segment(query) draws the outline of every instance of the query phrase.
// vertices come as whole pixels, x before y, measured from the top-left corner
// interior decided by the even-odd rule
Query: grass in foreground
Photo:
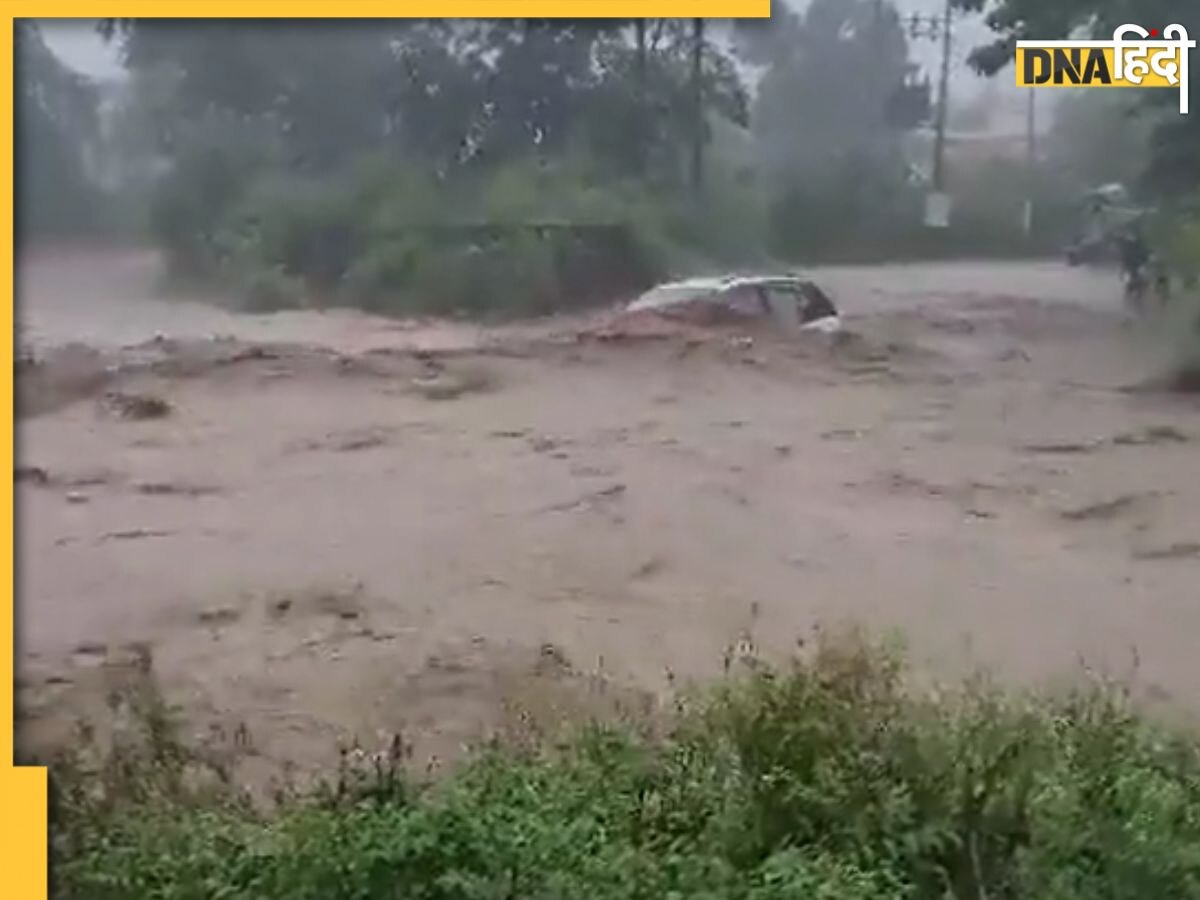
[[[218,781],[199,779],[193,758],[176,743],[159,700],[144,696],[139,714],[144,739],[110,756],[98,771],[67,764],[53,768],[52,879],[58,898],[276,898],[326,900],[341,898],[581,898],[737,898],[747,900],[881,900],[885,898],[1086,900],[1200,897],[1200,759],[1195,742],[1140,719],[1123,693],[1103,686],[1053,698],[1003,692],[978,681],[937,695],[910,688],[898,655],[866,642],[835,642],[783,671],[757,667],[681,704],[667,736],[648,737],[638,728],[592,725],[563,747],[499,743],[482,749],[448,780],[420,787],[401,775],[403,748],[343,766],[331,788],[258,814]]]

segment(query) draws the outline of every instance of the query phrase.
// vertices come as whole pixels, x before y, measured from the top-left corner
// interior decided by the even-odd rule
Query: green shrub
[[[422,304],[414,302],[413,296],[422,262],[432,251],[417,233],[409,231],[373,241],[352,263],[346,273],[342,286],[345,298],[352,304],[371,312],[399,314],[421,312]]]
[[[263,313],[302,308],[306,294],[306,289],[303,282],[284,271],[281,267],[256,267],[245,273],[239,283],[244,299],[244,307],[248,312]]]
[[[765,219],[754,182],[730,177],[717,166],[700,196],[606,177],[581,157],[516,160],[494,169],[463,170],[450,179],[421,166],[378,155],[361,159],[321,178],[288,173],[273,164],[261,146],[230,141],[198,143],[159,185],[151,228],[167,249],[175,275],[216,279],[255,309],[294,305],[302,295],[324,304],[346,303],[388,314],[449,313],[531,315],[630,296],[669,276],[693,270],[709,260],[726,265],[761,260]]]
[[[536,165],[518,164],[489,176],[477,194],[441,183],[431,175],[408,165],[389,167],[376,158],[353,166],[337,177],[321,181],[274,175],[255,179],[225,215],[208,249],[218,275],[258,309],[306,294],[325,303],[348,303],[378,312],[396,314],[535,315],[640,291],[666,273],[653,240],[643,238],[643,227],[614,217],[617,208],[597,187]]]
[[[1155,253],[1160,257],[1166,272],[1172,279],[1172,295],[1166,309],[1154,324],[1163,353],[1166,379],[1171,386],[1190,393],[1200,390],[1200,210],[1195,196],[1182,196],[1150,217],[1149,236]]]
[[[284,273],[300,279],[318,291],[331,292],[335,290],[364,243],[365,231],[359,219],[361,213],[351,192],[343,185],[275,176],[257,181],[224,223],[224,228],[246,236],[241,248],[252,254],[257,264],[280,267]]]
[[[1161,216],[1157,242],[1171,270],[1190,281],[1200,277],[1200,216],[1194,210]]]
[[[949,185],[953,206],[949,229],[928,229],[923,223],[927,186],[908,182],[895,164],[850,158],[829,164],[824,171],[789,173],[776,184],[768,210],[770,242],[773,254],[791,260],[864,262],[885,260],[978,257],[1023,257],[1059,254],[1074,227],[1075,201],[1060,173],[1043,166],[1031,174],[1024,163],[1001,158],[972,163],[962,162],[952,168]],[[1024,230],[1024,203],[1031,193],[1036,199],[1032,233]]]
[[[259,815],[232,795],[198,792],[184,773],[191,763],[158,713],[141,744],[89,777],[70,766],[53,766],[53,894],[60,898],[473,898],[704,898],[871,900],[976,900],[981,897],[1080,900],[1200,897],[1200,760],[1194,740],[1141,719],[1123,693],[1103,686],[1054,697],[1004,692],[979,679],[949,693],[916,692],[896,652],[862,641],[823,641],[814,657],[782,671],[762,666],[681,702],[666,737],[596,723],[555,749],[499,742],[481,749],[442,784],[423,787],[399,775],[404,755],[398,742],[376,758],[350,756],[325,790]]]
[[[270,144],[226,121],[198,122],[180,152],[175,156],[170,171],[158,179],[153,189],[148,217],[150,231],[165,251],[169,268],[175,276],[190,278],[212,275],[221,265],[221,245],[224,240],[225,219],[257,177],[269,167],[272,158]]]

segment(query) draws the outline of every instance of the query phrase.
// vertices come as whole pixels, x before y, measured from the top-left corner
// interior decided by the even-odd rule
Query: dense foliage
[[[188,753],[174,741],[160,704],[142,705],[143,738],[88,778],[66,764],[54,766],[52,883],[57,898],[321,898],[702,898],[870,900],[1018,900],[1119,900],[1200,898],[1200,756],[1193,740],[1140,719],[1122,693],[1099,687],[1052,699],[999,692],[982,680],[933,696],[906,688],[906,672],[891,652],[863,643],[828,642],[811,660],[779,672],[761,666],[687,702],[654,728],[594,725],[562,746],[504,741],[485,747],[444,783],[423,787],[403,777],[401,743],[372,758],[351,756],[325,790],[260,815],[220,787],[201,788]]]
[[[120,197],[145,197],[149,229],[179,276],[219,281],[256,308],[349,302],[389,313],[468,311],[537,312],[608,293],[611,298],[667,274],[703,267],[941,255],[1057,252],[1071,229],[1075,198],[1095,181],[1137,176],[1166,197],[1185,197],[1197,183],[1190,122],[1124,96],[1069,100],[1036,165],[1002,155],[972,159],[952,146],[949,172],[956,213],[950,230],[927,230],[921,224],[932,147],[922,147],[935,102],[927,76],[910,62],[910,36],[891,1],[814,0],[800,13],[781,7],[770,20],[703,26],[696,20],[393,20],[336,22],[103,20],[131,75],[119,109],[109,112],[109,163],[124,172]],[[1103,28],[1134,13],[1118,0],[1029,3],[1023,0],[956,0],[961,7],[986,10],[999,40],[973,54],[978,67],[992,72],[1010,58],[1011,41],[1027,33],[1051,37],[1078,27]],[[42,101],[26,104],[26,140],[51,149],[29,157],[29,181],[63,188],[40,196],[73,204],[72,223],[95,204],[70,161],[88,144]],[[22,56],[40,82],[63,83],[51,54]],[[957,128],[987,125],[989,101],[949,112]],[[1039,197],[1033,235],[1022,232],[1024,197]],[[1155,0],[1163,18],[1188,20],[1176,1]],[[30,24],[30,48],[42,45]]]
[[[994,41],[975,50],[972,55],[972,63],[985,74],[995,74],[1011,62],[1016,41],[1024,38],[1050,40],[1081,33],[1109,39],[1116,27],[1128,23],[1160,28],[1170,24],[1183,24],[1194,38],[1200,31],[1200,7],[1189,0],[986,0],[955,0],[956,6],[966,10],[987,12],[987,22],[997,35]],[[1142,173],[1147,187],[1162,197],[1179,191],[1195,192],[1200,184],[1200,130],[1195,116],[1179,116],[1173,108],[1176,102],[1172,92],[1147,91],[1139,99],[1142,113],[1152,120],[1155,130]]]
[[[605,287],[617,294],[637,290],[693,255],[718,259],[749,250],[759,237],[750,185],[738,185],[722,159],[712,164],[702,196],[688,190],[688,160],[710,143],[709,122],[746,123],[747,99],[730,57],[697,37],[687,22],[652,20],[637,29],[637,42],[624,22],[396,21],[332,25],[124,20],[110,22],[130,71],[172,86],[150,112],[158,149],[171,163],[153,198],[151,224],[178,275],[222,278],[259,307],[349,302],[388,312],[544,312],[566,301],[582,303]]]
[[[816,0],[802,14],[780,11],[769,22],[739,23],[719,34],[695,20],[573,21],[388,21],[333,24],[106,20],[132,74],[160,90],[146,95],[144,120],[170,170],[155,192],[151,224],[178,274],[223,279],[258,306],[351,302],[384,311],[539,311],[629,289],[680,269],[757,263],[768,256],[793,260],[1026,250],[1017,211],[986,204],[968,211],[955,235],[926,235],[920,226],[923,187],[912,171],[902,137],[931,116],[928,84],[915,83],[905,34],[893,5],[869,0]]]
[[[18,74],[15,95],[15,199],[17,231],[24,236],[65,236],[86,233],[98,224],[98,191],[88,183],[83,153],[96,134],[96,98],[88,82],[62,65],[45,44],[37,28],[22,20],[14,20],[15,67]]]

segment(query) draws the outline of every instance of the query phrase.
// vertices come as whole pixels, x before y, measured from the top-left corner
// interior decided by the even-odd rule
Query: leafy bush
[[[248,238],[240,247],[259,261],[278,266],[287,274],[301,279],[318,291],[334,291],[364,242],[363,226],[358,219],[359,212],[352,194],[339,185],[276,176],[256,182],[223,226],[236,229]]]
[[[256,814],[231,793],[202,793],[157,704],[142,742],[89,778],[70,766],[53,766],[53,886],[58,898],[487,898],[706,898],[838,900],[1025,898],[1081,900],[1200,897],[1200,759],[1195,742],[1140,718],[1123,692],[1101,686],[1057,697],[1005,693],[978,679],[951,693],[917,692],[894,650],[862,641],[822,641],[813,657],[781,671],[759,665],[707,692],[681,699],[667,735],[594,723],[564,747],[546,748],[498,741],[484,748],[440,785],[421,787],[400,775],[404,753],[399,741],[374,758],[349,755],[333,783],[312,798],[290,801],[270,815]]]
[[[452,313],[530,315],[629,296],[667,277],[706,268],[769,264],[769,259],[815,261],[1029,253],[1036,248],[1058,250],[1064,230],[1066,204],[1056,203],[1053,173],[1039,172],[1037,231],[1031,241],[1021,231],[1021,211],[1028,175],[1020,165],[997,161],[960,180],[952,229],[934,232],[922,226],[923,190],[905,181],[903,169],[892,156],[849,153],[823,164],[823,168],[774,174],[767,184],[739,161],[712,159],[700,191],[607,173],[584,153],[567,149],[554,157],[516,157],[500,165],[465,165],[452,172],[375,153],[317,177],[280,166],[269,141],[248,134],[207,138],[202,130],[160,186],[152,226],[178,274],[216,278],[258,310],[306,303],[349,304],[386,314]]]
[[[172,275],[190,278],[212,274],[221,263],[222,245],[229,240],[223,233],[226,217],[270,158],[269,150],[252,136],[244,134],[242,129],[217,121],[197,125],[186,146],[175,158],[171,170],[157,181],[150,204],[149,225],[151,232],[163,248]]]
[[[772,251],[783,258],[817,261],[859,262],[880,260],[979,257],[1025,257],[1059,253],[1069,238],[1073,223],[1075,199],[1059,173],[1045,166],[1030,174],[1025,163],[998,158],[974,163],[962,162],[953,169],[951,185],[953,204],[950,228],[933,230],[923,225],[926,186],[906,181],[894,164],[851,157],[827,163],[820,172],[793,172],[779,183],[769,210]],[[1031,193],[1036,199],[1033,231],[1024,233],[1024,202]]]
[[[776,187],[770,213],[773,251],[787,258],[821,259],[866,252],[871,255],[897,235],[917,230],[920,222],[919,207],[914,202],[918,193],[904,181],[904,172],[897,159],[858,149],[775,173]]]
[[[348,303],[385,313],[543,314],[574,304],[607,300],[644,289],[667,273],[666,231],[656,207],[642,199],[627,204],[628,185],[612,196],[583,171],[523,162],[451,185],[426,170],[377,158],[359,161],[336,176],[320,179],[247,168],[231,151],[198,155],[196,164],[181,164],[163,184],[154,225],[179,274],[206,273],[235,289],[254,310],[296,306],[307,296],[325,303]]]
[[[1150,216],[1148,234],[1152,246],[1172,282],[1172,295],[1167,307],[1154,323],[1164,356],[1166,383],[1173,388],[1192,393],[1200,391],[1200,208],[1197,195],[1182,195]]]

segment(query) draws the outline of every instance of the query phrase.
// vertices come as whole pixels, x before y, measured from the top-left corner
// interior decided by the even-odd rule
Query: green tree
[[[764,171],[776,198],[773,216],[776,250],[789,257],[866,237],[870,231],[882,225],[903,201],[906,165],[900,141],[906,126],[914,125],[921,115],[896,116],[896,99],[911,72],[906,38],[894,6],[869,0],[814,0],[803,15],[791,13],[769,27],[755,26],[742,31],[743,52],[752,60],[766,64],[752,116]]]
[[[220,118],[274,133],[289,152],[291,166],[321,171],[343,160],[348,154],[379,146],[390,135],[388,112],[398,63],[390,44],[390,28],[347,23],[315,28],[310,24],[217,20],[124,20],[121,48],[126,66],[134,73],[152,72],[174,85],[170,101],[159,110],[162,147],[170,153],[190,138],[191,128],[204,119]]]
[[[665,186],[682,186],[691,165],[697,139],[703,149],[713,142],[712,118],[716,117],[744,127],[749,123],[749,100],[734,58],[721,46],[710,40],[697,41],[689,20],[648,20],[643,43],[639,43],[636,28],[632,43],[625,34],[616,34],[598,48],[598,63],[604,74],[582,123],[587,148],[609,169],[621,175],[638,175]],[[698,83],[695,51],[700,51]]]
[[[399,292],[454,299],[441,305],[457,309],[460,297],[493,298],[502,269],[516,294],[529,284],[543,306],[556,298],[551,279],[527,274],[570,268],[570,292],[578,296],[579,271],[600,271],[629,242],[658,269],[669,254],[732,244],[719,232],[740,231],[741,247],[759,237],[760,207],[743,202],[752,189],[743,181],[732,187],[714,158],[710,197],[684,191],[689,151],[712,142],[713,116],[747,123],[747,96],[733,59],[714,41],[697,42],[688,20],[625,21],[447,20],[313,24],[216,21],[192,22],[107,19],[103,30],[118,43],[145,107],[138,127],[154,135],[165,173],[155,186],[150,225],[179,274],[226,279],[236,289],[251,281],[274,303],[296,303],[306,286],[323,297],[396,304]],[[559,219],[569,227],[534,240],[518,220]],[[483,239],[462,225],[465,220],[498,226]],[[611,230],[576,236],[570,228],[578,222]],[[598,201],[601,191],[623,198],[615,204]],[[462,273],[461,284],[435,285]],[[481,239],[488,252],[471,255]],[[697,128],[697,96],[704,119]]]
[[[1080,190],[1111,182],[1133,184],[1141,174],[1145,163],[1151,124],[1148,117],[1141,114],[1137,103],[1124,91],[1089,90],[1065,95],[1055,109],[1053,121],[1044,142],[1046,161],[1066,183]]]
[[[1076,33],[1107,39],[1117,26],[1128,23],[1161,28],[1169,24],[1183,24],[1194,37],[1200,30],[1200,6],[1190,0],[953,0],[959,9],[985,13],[985,21],[997,36],[993,41],[977,48],[971,53],[971,62],[978,71],[992,76],[1013,61],[1016,42],[1022,39],[1059,39]],[[1172,114],[1175,94],[1161,91],[1146,91],[1139,102],[1154,125],[1142,171],[1144,186],[1162,197],[1200,188],[1200,123],[1195,115],[1183,116]]]
[[[60,235],[81,233],[97,226],[97,192],[87,179],[83,151],[97,139],[97,97],[92,84],[63,65],[47,47],[36,24],[23,20],[14,20],[16,90],[15,95],[15,155],[16,223],[18,237],[48,234]]]
[[[803,17],[788,19],[774,38],[770,64],[761,81],[754,111],[754,125],[770,168],[823,168],[849,151],[891,149],[895,146],[896,130],[888,120],[888,104],[908,72],[907,43],[894,7],[865,0],[814,0]]]
[[[106,20],[104,31],[120,41],[126,65],[134,72],[150,73],[173,84],[171,102],[161,109],[159,130],[169,153],[201,119],[219,117],[274,134],[290,155],[292,167],[321,170],[369,149],[384,147],[428,158],[444,169],[467,163],[486,166],[531,153],[555,154],[580,137],[621,169],[631,171],[694,133],[694,92],[688,55],[692,44],[685,21],[650,20],[640,45],[623,22],[524,20],[435,20],[398,23],[354,22],[318,28],[309,25],[220,21]],[[704,46],[702,95],[708,110],[745,122],[746,96],[731,58],[710,43]],[[617,153],[611,142],[614,134],[633,150]]]

